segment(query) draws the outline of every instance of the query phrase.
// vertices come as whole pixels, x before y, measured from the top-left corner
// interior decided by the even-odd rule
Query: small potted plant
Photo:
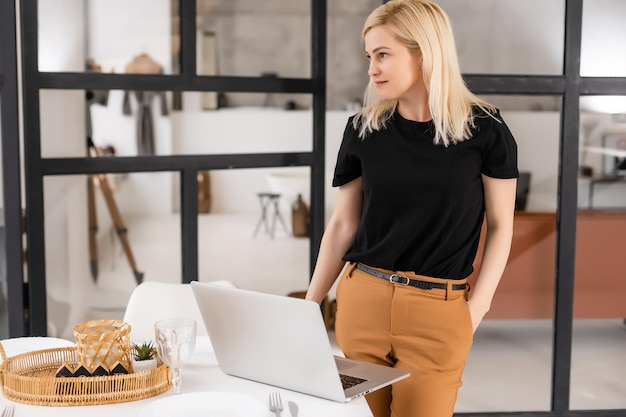
[[[133,343],[132,346],[132,362],[133,372],[140,372],[145,371],[156,368],[157,364],[156,353],[156,349],[152,341],[148,342],[144,342],[139,344]]]

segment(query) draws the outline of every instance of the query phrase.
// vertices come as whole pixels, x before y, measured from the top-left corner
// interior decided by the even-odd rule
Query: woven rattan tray
[[[0,343],[0,353],[3,359],[1,371],[3,393],[6,398],[14,401],[33,405],[62,406],[94,405],[124,402],[148,398],[167,391],[172,385],[170,368],[163,364],[152,370],[135,373],[105,376],[55,377],[56,372],[63,364],[74,364],[78,361],[76,348],[72,347],[48,349],[30,352],[6,358],[5,352]]]

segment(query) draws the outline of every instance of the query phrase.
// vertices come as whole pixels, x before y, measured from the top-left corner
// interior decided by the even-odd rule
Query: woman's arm
[[[482,177],[484,192],[487,225],[484,251],[481,266],[475,286],[470,293],[471,297],[468,302],[472,319],[474,330],[478,327],[484,316],[489,310],[493,297],[506,265],[510,250],[513,232],[514,213],[517,179],[500,179],[488,177],[484,175]]]
[[[330,220],[323,235],[317,260],[312,279],[305,299],[321,303],[341,271],[344,265],[342,258],[353,243],[360,219],[362,203],[362,178],[360,177],[339,188],[336,205]]]

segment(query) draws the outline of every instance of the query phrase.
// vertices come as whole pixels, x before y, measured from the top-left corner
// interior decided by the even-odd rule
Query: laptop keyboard
[[[350,388],[359,384],[367,381],[368,380],[356,377],[343,374],[338,374],[340,375],[340,379],[344,390]]]

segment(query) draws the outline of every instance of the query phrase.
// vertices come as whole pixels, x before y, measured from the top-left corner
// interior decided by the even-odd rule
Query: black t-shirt
[[[479,111],[476,117],[473,138],[448,147],[433,144],[434,124],[430,122],[416,122],[405,119],[396,111],[384,129],[369,134],[362,141],[349,118],[338,155],[332,186],[341,186],[359,177],[363,176],[363,203],[360,222],[354,243],[342,259],[396,271],[411,271],[424,276],[454,279],[463,279],[472,273],[485,211],[481,174],[496,178],[518,178],[517,161],[517,147],[513,137],[500,115],[496,114],[499,121]]]

